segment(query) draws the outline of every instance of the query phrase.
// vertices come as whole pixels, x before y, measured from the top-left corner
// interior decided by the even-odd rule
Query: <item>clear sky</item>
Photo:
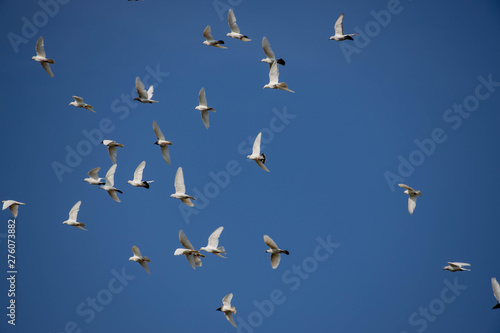
[[[7,324],[7,227],[10,211],[2,211],[1,243],[0,324],[1,332],[311,332],[500,332],[500,310],[490,310],[495,303],[489,280],[500,276],[498,207],[500,94],[500,4],[496,1],[268,1],[256,0],[126,1],[28,0],[0,2],[2,106],[0,134],[4,150],[0,171],[0,198],[23,201],[16,224],[16,326]],[[220,226],[225,226],[219,243],[227,249],[227,260],[208,254],[201,268],[192,270],[185,258],[174,256],[181,228],[196,248],[205,246],[210,233]],[[89,170],[101,166],[101,178],[112,164],[101,139],[115,140],[125,146],[119,149],[115,184],[122,202],[116,203],[102,190],[83,182]],[[285,59],[286,65],[280,68],[280,77],[295,93],[261,88],[268,83],[268,65],[258,61],[264,57],[260,41],[266,35],[277,57]],[[187,192],[198,198],[193,209],[171,197],[177,167],[183,166]],[[155,86],[156,105],[134,103],[136,75]],[[270,174],[245,158],[256,135],[260,132]],[[39,35],[44,37],[47,57],[55,59],[53,79],[32,58]],[[262,235],[269,234],[281,248],[291,251],[273,271]],[[165,164],[151,128],[154,119],[171,142],[171,165]],[[196,108],[199,88],[205,87],[208,103],[218,112],[210,114],[210,127],[207,131]],[[227,8],[233,8],[241,31],[253,39],[249,43],[228,38]],[[239,329],[234,329],[216,309],[231,291]],[[408,215],[407,197],[396,184],[402,182],[423,192],[413,215]],[[329,41],[337,17],[344,12],[344,32],[359,33],[352,41]],[[155,181],[149,190],[127,184],[139,162],[147,161],[143,179]],[[89,230],[84,231],[62,224],[72,206],[81,199],[82,203],[78,218]],[[134,244],[150,259],[151,276],[129,259]],[[205,25],[211,25],[214,38],[224,40],[227,50],[202,45]],[[469,262],[473,271],[453,273],[441,269],[450,261]],[[68,105],[76,94],[94,107],[95,113]]]

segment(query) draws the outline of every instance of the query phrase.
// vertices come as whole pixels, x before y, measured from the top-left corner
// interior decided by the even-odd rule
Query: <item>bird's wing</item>
[[[202,262],[200,256],[196,255],[193,255],[194,262],[197,267],[201,267],[202,266]]]
[[[150,270],[146,261],[140,261],[139,264],[145,269],[148,274],[150,274]]]
[[[78,103],[83,103],[83,99],[80,97],[76,96],[72,96],[73,99]]]
[[[136,86],[136,90],[140,98],[147,99],[148,99],[148,94],[145,89],[145,87],[140,78],[138,77],[136,77],[136,81],[135,82]]]
[[[471,266],[471,265],[467,263],[457,262],[449,262],[450,265],[453,266],[461,268],[461,267],[466,266]]]
[[[494,295],[498,302],[500,302],[500,286],[496,278],[492,277],[491,280],[492,287]]]
[[[222,300],[223,305],[230,308],[231,306],[231,302],[233,297],[233,293],[229,293],[231,294],[226,295]]]
[[[202,121],[204,125],[206,128],[207,130],[209,127],[209,111],[204,111],[206,110],[202,111],[201,112]]]
[[[194,248],[191,243],[190,243],[188,239],[182,229],[181,231],[180,229],[179,234],[179,239],[182,245],[187,249],[195,250],[194,249]]]
[[[144,161],[139,164],[134,173],[134,181],[141,182],[143,177],[143,171],[145,167],[146,163],[145,161]]]
[[[185,204],[190,207],[194,207],[194,205],[190,199],[188,198],[182,198],[181,201]]]
[[[337,20],[334,27],[335,33],[335,35],[343,35],[343,21],[344,13],[342,13]]]
[[[233,326],[236,328],[237,326],[233,318],[233,313],[231,312],[226,312],[224,313],[226,318],[231,324]]]
[[[50,67],[49,63],[45,62],[42,62],[41,64],[45,71],[52,77],[54,77],[54,75]]]
[[[279,81],[279,74],[278,65],[276,61],[274,61],[270,68],[269,75],[269,84],[277,84]]]
[[[275,59],[275,55],[271,48],[270,44],[267,38],[265,37],[263,37],[262,44],[263,49],[267,57],[267,58],[271,59]]]
[[[264,241],[266,244],[267,245],[272,249],[279,249],[277,245],[268,235],[264,235]]]
[[[36,47],[36,51],[37,55],[45,58],[46,56],[46,54],[44,48],[44,40],[42,36],[41,35],[37,41]]]
[[[275,253],[271,254],[271,264],[273,269],[276,269],[279,265],[281,257],[280,253]]]
[[[97,180],[99,179],[98,174],[98,173],[100,169],[100,167],[97,167],[93,169],[88,172],[89,177],[93,179]]]
[[[176,193],[183,193],[183,195],[186,191],[184,181],[184,179],[182,167],[179,167],[176,173],[174,186],[175,186]]]
[[[186,257],[189,263],[194,270],[196,267],[195,260],[195,256],[194,256],[191,254],[186,254]]]
[[[236,19],[234,13],[232,9],[229,9],[228,14],[228,23],[230,28],[233,33],[240,33],[240,30],[236,22]]]
[[[199,92],[199,104],[202,106],[207,106],[206,94],[205,91],[204,87],[202,87]]]
[[[398,184],[399,187],[406,189],[410,191],[414,191],[414,189],[404,184]]]
[[[77,221],[77,216],[80,208],[81,202],[82,201],[78,201],[72,208],[69,213],[69,220],[72,221]]]
[[[408,210],[410,214],[412,214],[416,206],[417,196],[415,195],[410,195],[408,201]]]
[[[264,165],[265,164],[260,161],[261,160],[256,160],[256,163],[263,169],[268,172],[270,172],[268,168]]]
[[[106,178],[105,176],[106,181],[106,185],[110,186],[114,186],[114,175],[116,170],[117,164],[113,164],[110,168],[106,174]]]
[[[2,210],[4,210],[11,206],[11,205],[15,203],[15,201],[13,200],[5,200],[4,202],[3,200],[3,205]]]
[[[152,99],[154,91],[154,89],[153,85],[151,85],[147,92],[147,97],[150,101]]]
[[[204,31],[203,34],[204,38],[208,41],[212,41],[214,40],[212,35],[211,34],[211,29],[210,25],[207,25],[207,26]]]
[[[107,191],[108,193],[113,199],[114,200],[117,202],[121,202],[118,197],[116,193],[116,191],[112,190],[111,191]]]
[[[14,204],[9,207],[12,214],[14,218],[17,218],[18,212],[18,210],[19,206],[15,204]]]
[[[207,247],[210,247],[217,248],[219,243],[219,238],[224,228],[222,226],[217,229],[209,236],[208,243]]]
[[[117,146],[109,146],[108,144],[108,152],[111,160],[113,164],[116,164],[117,156]]]
[[[161,149],[162,155],[164,159],[169,165],[171,164],[169,152],[168,145],[164,145],[166,146],[161,146]]]
[[[134,255],[138,257],[142,257],[141,253],[138,247],[134,245],[132,248],[132,251]]]
[[[165,140],[165,138],[161,130],[156,122],[157,121],[153,121],[153,129],[156,136],[159,140]]]
[[[254,142],[253,146],[252,155],[256,156],[260,155],[261,137],[261,133],[262,135],[261,131],[257,136]]]

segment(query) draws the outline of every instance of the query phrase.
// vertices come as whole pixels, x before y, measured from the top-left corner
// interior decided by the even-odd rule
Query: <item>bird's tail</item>
[[[240,40],[243,41],[248,42],[246,41],[251,41],[251,39],[247,36],[242,36]]]
[[[218,40],[217,43],[220,44],[225,44],[223,40]]]
[[[55,63],[53,59],[47,59],[47,62],[51,64],[54,64]]]
[[[266,161],[266,157],[264,153],[261,153],[260,157],[259,158],[260,162],[261,161],[264,165]]]
[[[289,255],[289,251],[285,250],[282,252],[287,255]]]
[[[277,63],[283,65],[281,66],[285,66],[285,61],[284,60],[280,58],[280,59],[277,60]]]
[[[150,185],[149,184],[147,181],[143,181],[142,183],[146,189],[149,189]]]
[[[221,246],[216,249],[221,253],[226,254],[225,249],[223,246]]]
[[[500,308],[500,303],[497,304],[493,307],[491,308],[494,309]]]
[[[120,147],[124,147],[124,145],[122,144],[116,144],[116,146]]]
[[[144,255],[143,260],[147,262],[151,262],[149,258],[145,256]]]
[[[123,192],[117,189],[115,189],[115,191],[122,194]]]

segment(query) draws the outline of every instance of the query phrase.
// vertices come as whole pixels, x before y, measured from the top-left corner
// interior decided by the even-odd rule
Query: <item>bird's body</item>
[[[161,130],[157,124],[156,121],[153,121],[153,129],[155,134],[157,138],[157,141],[153,144],[159,145],[161,149],[162,155],[166,163],[170,165],[171,161],[170,158],[168,145],[172,145],[172,142],[165,139],[165,137]]]
[[[265,54],[266,54],[266,58],[262,59],[261,62],[263,62],[268,63],[271,68],[272,65],[275,61],[283,66],[285,65],[285,61],[282,59],[276,59],[273,50],[272,50],[269,42],[266,37],[263,37],[262,44],[263,49]]]
[[[150,274],[150,270],[147,263],[149,262],[150,263],[151,262],[149,258],[146,256],[142,256],[140,251],[138,247],[134,245],[132,248],[133,256],[129,258],[129,262],[130,261],[138,262],[146,271],[146,272]]]
[[[352,36],[358,35],[356,34],[358,33],[350,34],[344,34],[343,31],[343,21],[344,13],[342,13],[337,20],[334,27],[335,33],[336,34],[328,39],[338,41],[350,40],[353,40]]]
[[[240,30],[236,22],[236,19],[234,13],[232,9],[229,9],[228,14],[228,23],[231,30],[231,32],[226,34],[226,36],[243,41],[251,41],[251,39],[247,36],[240,33]]]
[[[467,263],[455,262],[448,262],[449,265],[444,267],[443,266],[443,270],[448,270],[452,272],[463,271],[470,271],[470,269],[463,268],[471,265]]]
[[[86,230],[88,229],[84,229],[85,225],[86,224],[77,221],[77,217],[81,203],[81,201],[78,201],[72,208],[69,213],[69,217],[68,220],[64,221],[63,224],[65,224],[76,227],[82,230]]]
[[[142,179],[143,175],[143,171],[147,162],[144,161],[139,164],[134,173],[134,177],[133,180],[129,180],[128,183],[135,187],[145,187],[143,188],[149,189],[150,185],[148,184],[154,182],[153,180],[147,181],[143,181]]]
[[[231,301],[233,297],[233,293],[229,293],[231,294],[226,295],[222,300],[223,305],[215,310],[223,312],[226,318],[231,324],[232,326],[237,327],[232,315],[237,313],[235,306],[231,306]]]
[[[414,210],[416,206],[417,196],[421,196],[421,192],[417,191],[410,187],[404,184],[398,184],[398,186],[405,189],[404,193],[408,195],[409,195],[408,204],[408,208],[409,214],[413,214]]]
[[[117,202],[121,202],[116,193],[116,192],[120,193],[124,193],[114,187],[114,174],[116,170],[117,164],[113,164],[108,171],[106,175],[106,181],[105,185],[100,186],[99,188],[107,191],[108,193],[112,198],[114,200]]]
[[[201,267],[202,263],[200,257],[206,257],[198,251],[194,249],[194,248],[183,231],[184,230],[180,230],[179,233],[179,239],[184,248],[179,248],[175,250],[174,255],[185,255],[189,263],[194,270],[197,267]]]
[[[83,102],[83,98],[76,96],[72,96],[72,98],[76,101],[74,101],[68,104],[70,105],[74,105],[75,107],[84,108],[95,113],[95,112],[92,106]]]
[[[222,254],[226,254],[225,250],[223,246],[219,247],[218,245],[219,243],[219,238],[224,228],[221,226],[212,233],[209,237],[208,241],[208,245],[205,247],[200,248],[200,251],[204,251],[215,254],[216,255],[223,258],[227,258],[221,255]]]
[[[206,40],[203,43],[203,44],[209,46],[213,46],[222,49],[227,49],[227,47],[220,45],[225,43],[224,42],[223,40],[214,40],[211,33],[211,28],[208,24],[203,33],[203,37],[204,36]]]
[[[17,218],[18,214],[18,209],[19,205],[25,205],[25,203],[14,201],[16,200],[6,200],[2,201],[3,205],[2,210],[9,208],[14,218]]]
[[[100,142],[108,147],[108,153],[113,164],[116,164],[117,162],[117,147],[124,147],[124,145],[116,142],[112,140],[102,140],[104,141]]]
[[[289,251],[280,249],[276,244],[268,235],[264,235],[264,240],[266,244],[271,248],[265,251],[267,253],[271,253],[271,264],[273,269],[277,268],[280,262],[281,258],[281,253],[288,255],[289,255]]]
[[[146,91],[144,85],[139,77],[136,77],[136,81],[135,82],[136,86],[136,90],[139,96],[140,97],[135,97],[134,100],[136,100],[142,103],[150,103],[148,104],[154,103],[158,103],[158,101],[152,100],[154,89],[153,85],[151,85],[149,89]]]
[[[195,107],[195,109],[201,111],[201,115],[203,123],[207,130],[209,127],[209,111],[216,112],[212,107],[207,107],[207,102],[206,95],[204,87],[202,87],[199,92],[199,105]]]
[[[85,178],[84,181],[87,182],[91,185],[104,185],[105,183],[100,180],[103,180],[105,178],[100,178],[98,177],[98,173],[101,168],[99,167],[93,169],[88,172],[89,178]]]
[[[171,197],[179,199],[185,204],[190,207],[194,206],[190,199],[196,200],[196,198],[186,194],[185,191],[186,191],[185,186],[183,174],[183,171],[181,167],[179,167],[176,173],[174,184],[175,189],[176,191],[175,193],[171,195]]]
[[[270,68],[269,77],[269,83],[264,86],[263,89],[269,88],[272,89],[279,89],[294,93],[294,91],[290,90],[285,82],[279,82],[279,73],[277,61],[274,61],[271,66]]]
[[[269,172],[268,168],[264,165],[266,161],[266,158],[264,154],[260,152],[261,140],[261,134],[263,133],[259,133],[256,138],[254,142],[252,153],[245,158],[253,160],[263,169],[268,172]]]
[[[40,63],[46,72],[52,77],[54,77],[54,74],[53,74],[49,64],[53,64],[55,63],[53,59],[50,59],[46,58],[46,54],[44,48],[44,40],[42,36],[41,35],[37,41],[36,48],[36,56],[33,56],[32,59]]]

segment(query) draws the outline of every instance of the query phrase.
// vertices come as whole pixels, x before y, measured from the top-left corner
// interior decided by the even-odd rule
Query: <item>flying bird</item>
[[[253,160],[263,169],[268,172],[270,172],[269,171],[265,165],[264,165],[266,161],[266,157],[264,153],[260,154],[261,138],[261,133],[262,135],[261,131],[257,136],[254,142],[252,154],[247,156],[246,158],[249,159]]]
[[[261,62],[269,63],[270,68],[274,62],[275,61],[283,66],[285,65],[285,61],[282,59],[276,59],[273,51],[267,38],[263,37],[262,41],[262,45],[265,55],[266,53],[266,58],[261,60]]]
[[[464,266],[466,267],[471,265],[467,263],[455,262],[448,262],[449,265],[444,267],[443,266],[443,270],[448,270],[452,272],[461,271],[470,271],[470,269],[463,268]]]
[[[77,216],[80,208],[81,202],[82,201],[78,201],[72,208],[69,213],[69,217],[68,220],[64,221],[63,224],[65,224],[76,227],[82,230],[86,230],[88,229],[84,229],[85,225],[84,223],[78,222],[77,221]]]
[[[116,142],[112,140],[102,140],[104,141],[100,142],[108,147],[108,152],[111,160],[113,164],[116,164],[117,162],[117,147],[124,147],[124,145]]]
[[[91,185],[104,185],[105,183],[100,181],[104,179],[105,178],[100,178],[98,177],[98,173],[101,168],[100,167],[96,167],[88,172],[89,178],[85,178],[84,181],[89,183]]]
[[[328,39],[333,40],[340,41],[349,40],[353,40],[352,36],[358,35],[356,34],[358,33],[350,34],[345,34],[344,36],[343,29],[343,21],[344,13],[342,13],[337,20],[334,27],[335,33],[336,34]]]
[[[202,263],[200,257],[206,257],[198,251],[194,249],[194,248],[188,239],[182,229],[179,232],[179,239],[184,248],[179,248],[175,250],[174,255],[185,255],[189,263],[194,270],[197,267],[201,267]]]
[[[170,141],[165,140],[165,137],[156,122],[157,121],[153,121],[153,129],[156,136],[158,140],[153,144],[155,144],[160,146],[162,155],[165,161],[170,165],[171,162],[169,152],[168,145],[172,145],[172,142]]]
[[[264,242],[271,248],[265,251],[267,253],[271,253],[271,264],[273,269],[277,268],[280,262],[281,258],[281,253],[283,253],[287,255],[290,253],[286,250],[279,249],[279,248],[276,244],[268,235],[264,235]]]
[[[176,173],[174,185],[175,187],[176,193],[172,194],[171,197],[179,199],[185,204],[190,207],[194,206],[190,199],[196,200],[197,199],[189,195],[185,194],[186,190],[185,188],[183,172],[182,167],[179,167]]]
[[[500,308],[500,286],[498,282],[495,277],[492,277],[491,280],[492,287],[495,299],[497,300],[497,304],[496,305],[491,308],[494,309]]]
[[[25,205],[25,203],[18,202],[13,200],[4,200],[3,202],[2,200],[3,206],[2,210],[4,210],[8,208],[10,208],[10,210],[14,218],[17,218],[18,214],[18,206],[21,205]]]
[[[417,196],[420,196],[421,198],[421,193],[420,191],[416,191],[412,188],[404,184],[398,184],[398,186],[405,189],[404,193],[409,195],[408,204],[408,208],[409,214],[412,214],[416,206]]]
[[[207,130],[209,127],[209,111],[216,112],[212,107],[207,107],[207,102],[206,95],[204,87],[203,86],[200,90],[199,95],[199,104],[195,109],[201,111],[201,115],[203,123]]]
[[[136,81],[135,82],[136,86],[136,90],[139,96],[140,97],[135,97],[134,100],[136,100],[142,103],[158,103],[158,101],[152,100],[154,89],[153,85],[151,85],[148,91],[145,90],[145,86],[144,85],[139,77],[136,77]]]
[[[37,42],[36,47],[36,56],[33,56],[32,59],[40,63],[46,72],[52,77],[54,77],[54,75],[52,72],[49,64],[54,64],[54,60],[46,58],[46,54],[44,48],[44,40],[42,36],[40,36]]]
[[[130,257],[129,260],[130,261],[138,262],[146,271],[146,272],[150,274],[150,270],[147,263],[150,262],[151,262],[149,258],[145,256],[142,256],[140,251],[138,247],[134,245],[132,248],[132,253],[133,251],[134,256]]]
[[[212,46],[223,49],[227,49],[227,47],[220,45],[225,43],[224,42],[223,40],[214,40],[211,33],[211,28],[208,24],[203,33],[204,38],[207,39],[202,43],[205,45]]]
[[[232,315],[237,313],[235,306],[231,306],[231,301],[233,297],[233,293],[229,293],[231,294],[226,295],[222,300],[223,305],[215,310],[223,312],[226,318],[231,324],[232,326],[237,327]]]
[[[234,13],[232,9],[229,9],[228,14],[228,23],[231,30],[231,32],[226,34],[226,36],[243,41],[251,41],[251,39],[247,36],[240,33],[240,30],[236,22],[236,19]]]
[[[277,61],[274,61],[271,66],[270,68],[269,75],[269,83],[264,86],[263,89],[267,88],[274,89],[279,89],[294,93],[294,91],[290,90],[285,82],[279,82],[279,72],[278,68]]]
[[[204,251],[212,253],[220,257],[225,258],[227,258],[221,255],[222,254],[226,254],[225,250],[223,246],[219,247],[218,246],[219,242],[219,238],[224,228],[224,227],[221,226],[212,233],[209,237],[208,241],[208,245],[205,247],[200,248],[200,251]]]
[[[147,181],[143,181],[142,179],[143,175],[143,171],[147,162],[144,161],[139,164],[134,173],[134,177],[133,180],[129,180],[128,183],[136,187],[143,187],[147,189],[149,189],[150,185],[148,184],[154,182],[153,180]]]
[[[92,106],[83,102],[83,98],[76,96],[72,96],[72,97],[75,101],[72,102],[68,104],[70,105],[74,105],[75,107],[84,108],[95,113]]]
[[[114,175],[116,170],[117,164],[113,164],[108,171],[105,178],[106,182],[105,185],[98,187],[102,189],[106,190],[111,197],[117,202],[121,202],[118,197],[116,193],[116,192],[120,193],[124,193],[114,187]]]

